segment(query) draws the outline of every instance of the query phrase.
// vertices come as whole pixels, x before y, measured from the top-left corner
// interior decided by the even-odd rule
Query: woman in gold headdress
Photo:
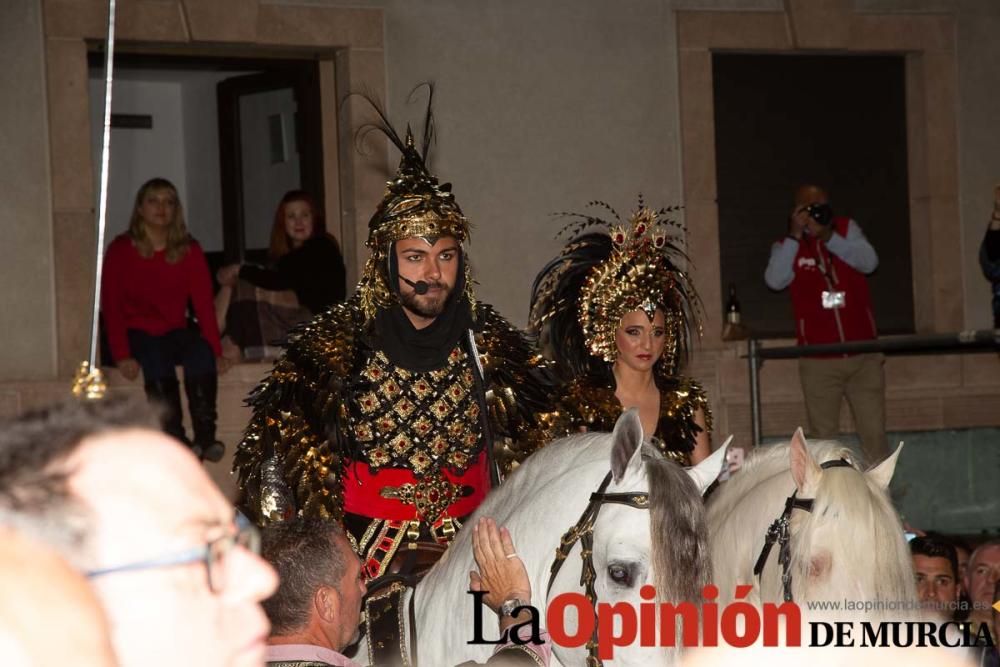
[[[552,423],[550,436],[581,430],[610,431],[623,409],[638,407],[644,431],[664,453],[683,465],[695,464],[710,454],[711,414],[705,392],[696,381],[679,375],[680,365],[687,357],[691,325],[695,323],[696,295],[687,276],[674,262],[685,259],[669,229],[678,225],[667,217],[673,209],[652,210],[644,206],[640,198],[639,207],[626,222],[608,205],[599,202],[615,219],[609,222],[593,215],[565,214],[574,220],[567,227],[575,236],[538,276],[533,287],[530,328],[539,335],[549,356],[566,379],[557,416]]]

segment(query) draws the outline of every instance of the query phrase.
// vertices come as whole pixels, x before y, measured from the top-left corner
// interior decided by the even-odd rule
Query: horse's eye
[[[632,575],[630,567],[620,564],[614,563],[607,566],[608,574],[612,581],[621,586],[626,587],[632,587]]]

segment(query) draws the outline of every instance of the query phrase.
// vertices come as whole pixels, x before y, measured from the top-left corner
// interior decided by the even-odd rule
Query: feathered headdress
[[[630,312],[641,309],[652,319],[657,309],[663,310],[668,340],[657,370],[666,375],[675,375],[688,354],[692,325],[700,332],[698,298],[687,275],[675,262],[688,260],[679,244],[681,237],[670,229],[682,229],[678,222],[668,217],[677,207],[654,210],[646,207],[640,197],[638,209],[625,222],[607,203],[595,201],[587,205],[605,208],[615,219],[610,222],[595,216],[575,213],[559,214],[574,219],[560,233],[574,236],[557,257],[545,266],[534,282],[529,328],[550,341],[551,353],[558,365],[570,374],[605,374],[607,364],[617,359],[616,331],[623,317]],[[586,231],[592,227],[604,227],[602,231]]]
[[[433,139],[434,127],[432,108],[433,86],[428,83],[417,86],[410,96],[425,85],[429,92],[420,151],[416,148],[411,128],[407,126],[405,139],[401,138],[390,122],[381,104],[369,96],[361,95],[372,107],[378,116],[379,121],[363,126],[358,135],[359,140],[373,130],[383,133],[402,154],[395,177],[387,183],[383,198],[369,222],[369,234],[366,244],[371,251],[358,286],[362,307],[367,318],[372,318],[377,310],[391,305],[396,296],[388,283],[387,261],[394,242],[408,238],[419,237],[432,244],[440,237],[452,235],[461,245],[469,238],[470,224],[463,214],[452,192],[450,183],[439,184],[437,177],[431,174],[426,163],[429,148]],[[465,288],[470,303],[474,303],[469,264],[465,261]]]

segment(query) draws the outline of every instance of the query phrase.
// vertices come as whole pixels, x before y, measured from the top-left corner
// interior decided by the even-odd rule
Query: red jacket
[[[187,326],[186,312],[189,298],[199,323],[202,337],[208,342],[217,357],[221,356],[220,338],[215,316],[211,278],[205,257],[199,244],[192,240],[188,251],[176,264],[166,262],[165,251],[157,251],[148,259],[142,257],[127,234],[122,234],[111,243],[106,253],[103,271],[101,306],[113,359],[119,361],[131,356],[127,335],[127,329],[137,329],[152,335],[161,335]]]
[[[877,333],[868,284],[865,276],[829,251],[821,240],[810,236],[802,236],[794,263],[794,279],[789,287],[796,321],[797,340],[800,345],[834,343],[875,339]],[[841,291],[845,293],[845,307],[836,309],[823,308],[822,291]],[[838,217],[833,220],[834,232],[846,237],[849,218]]]

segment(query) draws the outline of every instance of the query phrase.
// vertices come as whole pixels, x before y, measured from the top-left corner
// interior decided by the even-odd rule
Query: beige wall
[[[472,248],[482,298],[496,304],[510,319],[523,324],[531,278],[558,247],[551,237],[558,227],[547,215],[550,211],[575,210],[591,198],[604,199],[620,208],[628,208],[640,190],[654,203],[680,203],[676,10],[747,11],[749,19],[759,12],[783,11],[784,3],[774,0],[634,0],[627,3],[513,0],[506,2],[375,0],[313,0],[313,4],[379,7],[385,10],[387,77],[391,112],[398,119],[417,118],[420,105],[405,107],[404,98],[413,82],[434,78],[438,85],[437,108],[439,140],[433,154],[433,167],[443,178],[453,180],[458,199],[476,226]],[[1000,182],[1000,95],[996,87],[1000,72],[1000,3],[983,0],[841,0],[830,5],[847,5],[857,12],[891,14],[942,13],[956,16],[958,61],[959,179],[963,293],[952,296],[961,303],[965,329],[990,326],[988,285],[979,271],[975,256],[989,210],[992,184]],[[698,266],[699,271],[716,271],[715,266]]]
[[[0,5],[0,107],[0,239],[0,345],[0,379],[32,379],[52,376],[55,369],[55,330],[49,173],[43,35],[40,3],[36,0],[4,0]],[[81,252],[93,252],[90,247]]]
[[[548,215],[554,211],[580,211],[589,200],[602,199],[627,213],[641,191],[652,204],[680,203],[680,188],[674,26],[668,3],[656,1],[602,2],[515,0],[496,2],[383,0],[356,5],[384,7],[390,115],[401,121],[421,119],[423,100],[407,107],[405,98],[413,84],[430,79],[436,81],[435,108],[439,139],[432,151],[432,171],[453,182],[457,199],[474,225],[470,251],[479,283],[478,295],[519,325],[526,324],[529,291],[534,275],[559,247],[553,237],[562,225]]]

